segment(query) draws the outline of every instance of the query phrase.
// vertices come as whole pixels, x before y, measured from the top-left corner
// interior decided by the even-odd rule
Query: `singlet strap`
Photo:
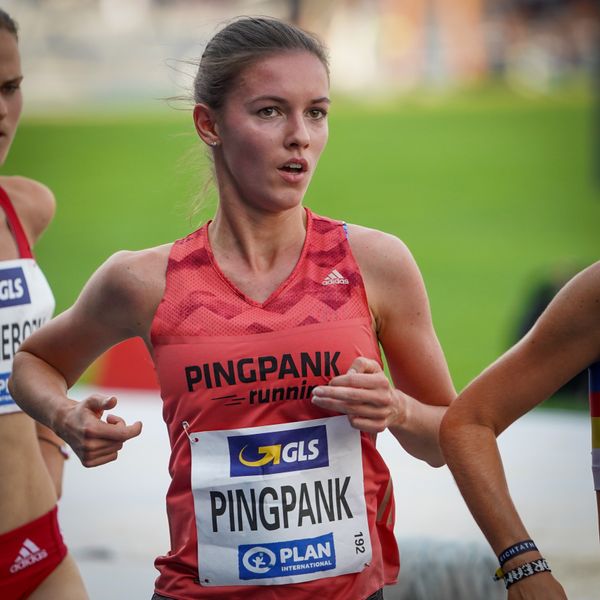
[[[5,212],[9,227],[16,242],[20,258],[33,258],[30,246],[26,235],[20,220],[8,195],[4,189],[0,186],[0,206]]]

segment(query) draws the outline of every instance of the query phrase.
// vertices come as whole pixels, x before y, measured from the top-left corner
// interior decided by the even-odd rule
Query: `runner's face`
[[[20,87],[22,78],[19,51],[16,38],[13,34],[5,30],[0,30],[0,165],[5,162],[18,125],[22,107],[22,95]]]
[[[327,114],[329,103],[328,95],[329,85],[327,72],[319,59],[310,52],[287,52],[267,57],[252,64],[242,71],[235,86],[229,94],[217,119],[216,129],[221,142],[214,157],[220,189],[243,203],[251,205],[260,210],[275,212],[298,206],[301,202],[328,138]]]

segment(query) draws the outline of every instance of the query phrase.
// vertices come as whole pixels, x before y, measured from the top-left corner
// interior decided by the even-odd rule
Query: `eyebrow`
[[[4,85],[17,84],[21,83],[23,79],[23,75],[19,75],[21,76],[14,77],[10,79],[1,81],[0,85]]]
[[[265,95],[250,99],[247,104],[250,104],[261,101],[271,101],[280,104],[289,104],[288,100],[284,98],[276,96],[269,95]],[[331,104],[331,101],[328,97],[324,96],[310,100],[310,104],[317,104],[322,103]]]

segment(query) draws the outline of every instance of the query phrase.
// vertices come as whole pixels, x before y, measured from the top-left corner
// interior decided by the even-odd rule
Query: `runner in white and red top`
[[[14,357],[22,341],[52,318],[54,299],[48,284],[30,249],[51,220],[54,212],[54,197],[45,186],[26,178],[1,176],[0,181],[0,287],[0,481],[0,599],[40,598],[85,599],[87,595],[76,567],[65,546],[58,526],[56,503],[61,491],[62,473],[65,454],[62,440],[50,429],[33,421],[14,401],[7,387]],[[17,26],[8,14],[0,9],[0,165],[4,164],[17,128],[22,107],[21,84],[22,77],[17,39]]]

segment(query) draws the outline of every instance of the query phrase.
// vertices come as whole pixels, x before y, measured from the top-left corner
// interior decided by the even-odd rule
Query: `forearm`
[[[439,443],[439,428],[447,408],[446,406],[435,406],[424,404],[396,389],[396,394],[402,394],[406,408],[401,423],[390,425],[389,429],[406,451],[417,458],[424,460],[432,466],[437,467],[444,465],[445,461]]]
[[[34,355],[24,351],[19,351],[15,356],[12,374],[8,384],[11,394],[21,409],[41,424],[49,428],[61,436],[60,428],[61,416],[65,410],[77,403],[67,397],[67,382],[61,373],[44,361]]]
[[[510,496],[494,432],[490,427],[478,424],[459,422],[451,413],[443,420],[440,430],[440,442],[446,461],[469,508],[480,528],[492,547],[496,554],[515,543],[530,538],[518,514]]]

